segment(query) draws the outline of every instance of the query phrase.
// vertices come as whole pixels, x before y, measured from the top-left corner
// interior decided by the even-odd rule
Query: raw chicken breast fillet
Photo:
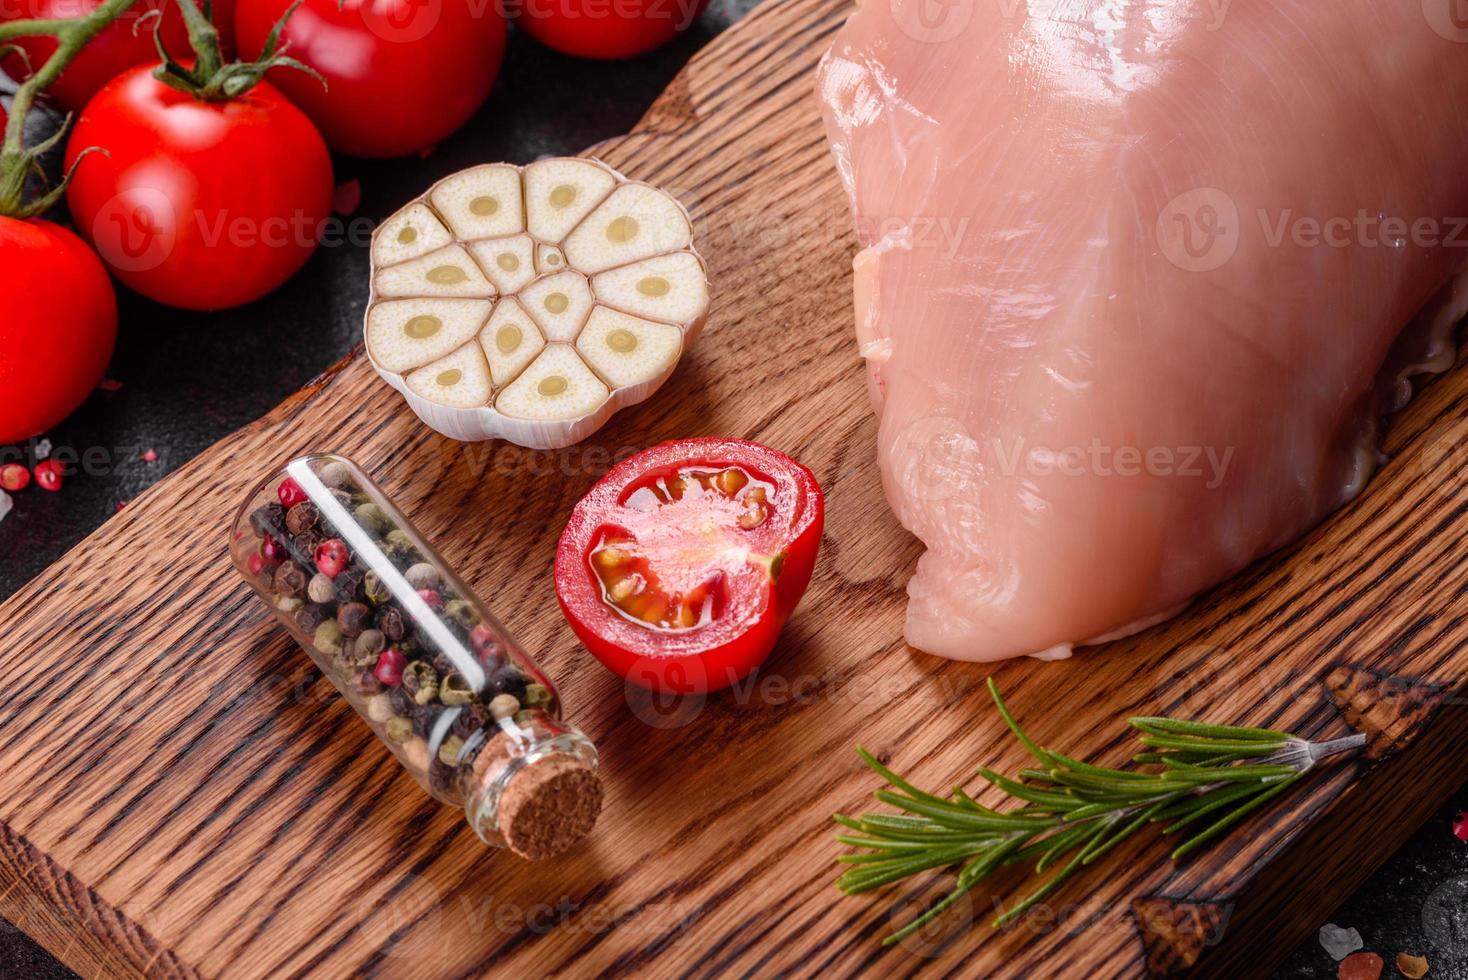
[[[1378,461],[1379,420],[1410,397],[1410,377],[1452,363],[1452,327],[1468,309],[1468,23],[1448,0],[864,0],[838,35],[819,72],[818,92],[863,249],[854,261],[857,332],[880,421],[878,452],[886,493],[899,519],[928,546],[909,585],[908,641],[944,657],[986,661],[1021,655],[1066,656],[1074,645],[1120,636],[1175,614],[1192,596],[1301,534],[1358,491]]]

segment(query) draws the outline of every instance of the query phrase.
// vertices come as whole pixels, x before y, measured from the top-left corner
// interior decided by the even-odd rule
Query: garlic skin
[[[654,187],[630,180],[598,160],[556,157],[521,167],[498,163],[479,166],[444,178],[381,225],[372,242],[371,289],[364,327],[368,358],[383,379],[402,394],[419,418],[439,433],[464,442],[499,438],[540,451],[566,447],[590,436],[616,412],[651,396],[667,379],[706,323],[710,287],[687,212],[673,197]]]

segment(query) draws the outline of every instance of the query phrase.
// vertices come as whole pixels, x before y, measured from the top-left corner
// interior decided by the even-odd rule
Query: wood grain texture
[[[1468,661],[1463,552],[1468,491],[1468,374],[1458,370],[1429,388],[1391,427],[1388,464],[1365,495],[1299,543],[1204,597],[1175,622],[1060,664],[1017,662],[998,669],[1011,706],[1039,739],[1112,764],[1126,757],[1122,718],[1163,712],[1334,737],[1359,724],[1381,751],[1325,772],[1196,862],[1174,868],[1157,838],[1143,834],[1005,933],[985,926],[995,902],[1014,900],[1013,877],[975,893],[934,936],[885,949],[891,906],[936,898],[945,878],[870,899],[838,896],[830,813],[866,807],[873,781],[851,749],[858,740],[924,784],[940,788],[981,762],[1005,769],[1021,762],[982,690],[989,667],[940,662],[901,642],[905,582],[919,550],[883,503],[849,297],[853,238],[811,93],[812,68],[847,9],[837,0],[772,0],[700,53],[635,134],[595,149],[622,172],[669,188],[690,204],[716,293],[709,329],[666,388],[581,447],[556,453],[453,443],[428,432],[358,356],[160,483],[0,609],[0,910],[83,974],[195,977],[631,975],[705,977],[756,972],[1112,977],[1191,969],[1202,976],[1262,976],[1468,775],[1461,679]],[[253,483],[292,454],[341,451],[366,466],[559,681],[570,713],[604,752],[608,803],[593,839],[565,859],[533,866],[481,846],[457,813],[432,803],[371,737],[237,577],[224,556],[229,518]],[[670,437],[746,435],[807,461],[829,491],[826,541],[812,590],[757,681],[675,712],[628,693],[575,643],[557,611],[548,576],[563,518],[613,457]]]

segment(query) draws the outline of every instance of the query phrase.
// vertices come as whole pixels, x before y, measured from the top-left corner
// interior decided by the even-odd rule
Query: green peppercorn
[[[391,522],[381,507],[375,503],[364,503],[354,509],[354,516],[358,524],[375,536],[380,536],[385,534],[393,528]]]
[[[429,663],[422,661],[414,661],[408,665],[403,674],[402,685],[412,696],[415,702],[420,705],[426,705],[437,699],[439,692],[439,685],[437,673]]]
[[[400,558],[416,555],[416,548],[407,533],[400,529],[396,529],[387,533],[384,539],[384,544],[388,554]]]
[[[474,700],[475,694],[467,679],[461,673],[453,672],[445,675],[440,683],[439,696],[443,704],[451,706],[465,705]]]
[[[450,621],[458,624],[465,629],[469,629],[478,624],[478,616],[471,603],[462,599],[455,599],[445,604],[444,611],[444,617]]]
[[[335,620],[326,620],[319,625],[315,631],[313,638],[313,646],[321,653],[334,656],[342,651],[343,634]]]
[[[548,688],[538,683],[532,683],[526,686],[524,704],[528,707],[535,707],[549,703],[551,699],[551,694]]]
[[[381,605],[391,600],[391,593],[387,585],[375,571],[369,571],[364,578],[364,593],[367,600],[374,605]]]
[[[385,730],[385,735],[390,742],[401,745],[413,736],[412,722],[407,718],[400,716],[394,716],[387,723]]]
[[[294,614],[304,606],[304,602],[301,598],[295,597],[280,597],[276,603],[276,608],[282,612],[289,614]]]
[[[457,765],[459,756],[464,744],[463,739],[454,735],[449,735],[439,746],[437,757],[444,765],[451,767]]]
[[[320,604],[327,604],[335,601],[337,595],[335,586],[331,578],[322,573],[317,573],[310,581],[307,587],[307,593],[311,601]]]

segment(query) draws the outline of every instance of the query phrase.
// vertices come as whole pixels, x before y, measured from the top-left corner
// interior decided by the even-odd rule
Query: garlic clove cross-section
[[[480,335],[480,343],[488,360],[494,384],[502,386],[508,384],[546,346],[543,337],[533,321],[514,298],[505,298],[498,303],[492,316]]]
[[[424,298],[386,300],[370,307],[367,314],[366,337],[367,347],[376,365],[389,371],[402,372],[427,364],[461,346],[476,336],[491,313],[492,303],[488,300]]]
[[[365,325],[368,356],[379,374],[399,391],[425,423],[454,439],[503,438],[534,449],[562,448],[590,435],[617,411],[648,397],[666,381],[703,326],[711,299],[705,269],[692,244],[692,227],[685,209],[663,191],[625,178],[596,160],[557,157],[520,168],[505,164],[482,165],[445,178],[385,222],[373,238],[371,292]]]
[[[567,270],[540,278],[521,291],[518,298],[526,310],[535,320],[548,340],[569,342],[574,340],[584,324],[593,304],[591,289],[586,277],[577,272]]]
[[[481,270],[479,266],[461,246],[451,245],[422,256],[379,271],[374,284],[378,295],[384,297],[447,297],[480,298],[494,294],[494,287]]]
[[[522,195],[518,169],[510,165],[492,164],[472,168],[443,179],[429,191],[429,202],[460,241],[506,236],[521,232],[525,230]]]
[[[609,194],[619,181],[616,175],[607,168],[589,161],[575,158],[559,158],[537,162],[527,167],[524,176],[528,231],[543,242],[559,243],[594,208]]]
[[[680,357],[684,340],[682,331],[668,324],[647,320],[601,306],[596,306],[576,343],[577,350],[590,367],[610,384],[619,388],[648,384],[663,376]]]
[[[454,237],[435,214],[422,203],[414,203],[388,219],[376,232],[373,241],[372,258],[375,268],[382,268],[421,256],[452,243]]]
[[[501,295],[513,295],[536,278],[535,258],[535,243],[529,236],[519,235],[511,237],[472,242],[467,247]]]
[[[438,404],[452,407],[471,408],[482,404],[489,398],[492,388],[489,372],[484,356],[475,344],[467,344],[447,356],[416,370],[405,378],[409,387],[422,396]]]
[[[689,252],[677,252],[644,260],[598,274],[592,279],[592,290],[601,302],[639,316],[674,323],[685,322],[697,317],[709,304],[708,287],[702,265],[697,256]]]
[[[647,185],[626,183],[614,190],[567,238],[563,247],[570,266],[586,274],[591,274],[663,253],[684,249],[691,243],[691,227],[686,213],[675,200],[663,192]]]

